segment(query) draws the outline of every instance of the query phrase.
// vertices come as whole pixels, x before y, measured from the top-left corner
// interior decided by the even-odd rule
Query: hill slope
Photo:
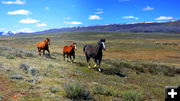
[[[67,32],[84,31],[108,31],[125,32],[180,32],[180,21],[171,21],[167,22],[148,22],[134,23],[118,24],[101,25],[93,26],[79,27],[63,28],[51,29],[43,31],[37,32],[35,33],[52,33],[63,32]]]

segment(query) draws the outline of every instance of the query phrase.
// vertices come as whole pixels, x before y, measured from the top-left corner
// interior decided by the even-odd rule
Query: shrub
[[[30,72],[32,76],[37,76],[38,74],[38,70],[34,68],[31,68]]]
[[[50,87],[49,89],[51,93],[57,93],[58,92],[58,88],[54,87]]]
[[[99,85],[97,85],[93,91],[94,94],[106,95],[107,96],[112,96],[112,95],[111,91],[109,91],[103,87]]]
[[[114,74],[121,73],[126,74],[126,70],[129,69],[135,70],[136,72],[145,73],[149,72],[149,73],[153,74],[157,74],[169,76],[175,76],[173,75],[178,74],[178,70],[172,67],[165,65],[153,63],[145,63],[135,62],[131,62],[120,60],[107,60],[109,59],[105,60],[105,64],[106,63],[111,65],[111,68],[104,69],[103,73],[104,72],[106,74]]]
[[[15,58],[14,54],[7,54],[6,57],[6,59],[14,59]]]
[[[0,50],[0,56],[5,56],[5,54],[3,50]]]
[[[22,54],[18,53],[15,53],[15,56],[21,58],[23,58]]]
[[[48,68],[53,68],[54,66],[52,64],[48,64]]]
[[[75,83],[65,84],[64,89],[66,94],[66,98],[67,97],[71,99],[88,99],[89,97],[89,93],[85,88],[85,87],[76,82]]]
[[[126,91],[122,93],[123,101],[144,101],[144,97],[142,92],[140,91],[132,90],[128,90],[130,91]]]
[[[149,72],[153,74],[160,74],[168,76],[175,76],[173,75],[177,72],[175,72],[175,68],[164,65],[159,65],[153,64],[155,65],[150,65],[148,69]]]
[[[28,57],[35,57],[34,54],[30,53],[25,53],[25,56]]]
[[[21,70],[28,71],[29,67],[29,65],[22,63],[22,65],[21,63],[19,67]]]

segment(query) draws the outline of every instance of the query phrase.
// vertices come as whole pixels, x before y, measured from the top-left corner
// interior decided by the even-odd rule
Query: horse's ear
[[[105,42],[105,39],[101,39],[101,42]]]

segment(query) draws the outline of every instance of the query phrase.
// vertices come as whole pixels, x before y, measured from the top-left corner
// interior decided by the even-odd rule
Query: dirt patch
[[[10,101],[8,100],[12,99],[13,95],[17,94],[16,93],[13,88],[10,81],[4,76],[2,75],[0,75],[0,97],[1,95],[0,101]]]

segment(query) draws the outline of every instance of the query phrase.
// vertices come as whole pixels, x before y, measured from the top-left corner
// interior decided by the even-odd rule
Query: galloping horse
[[[65,55],[67,55],[67,59],[69,56],[72,62],[73,62],[75,58],[75,50],[77,50],[76,43],[72,42],[69,46],[64,46],[63,51],[63,56],[65,61]],[[70,57],[73,56],[73,59]]]
[[[101,71],[100,66],[100,65],[102,58],[103,55],[102,50],[105,50],[106,49],[105,44],[105,39],[101,39],[100,41],[99,39],[98,45],[95,46],[91,45],[85,45],[83,50],[86,56],[87,61],[89,69],[90,67],[91,69],[90,64],[90,59],[93,58],[96,64],[94,65],[94,69],[97,65],[98,66],[98,70]]]
[[[39,54],[41,57],[41,50],[43,50],[43,56],[45,54],[45,50],[47,50],[49,54],[50,57],[50,53],[48,45],[50,45],[50,39],[48,37],[47,39],[41,42],[36,43],[36,45],[38,49]]]

